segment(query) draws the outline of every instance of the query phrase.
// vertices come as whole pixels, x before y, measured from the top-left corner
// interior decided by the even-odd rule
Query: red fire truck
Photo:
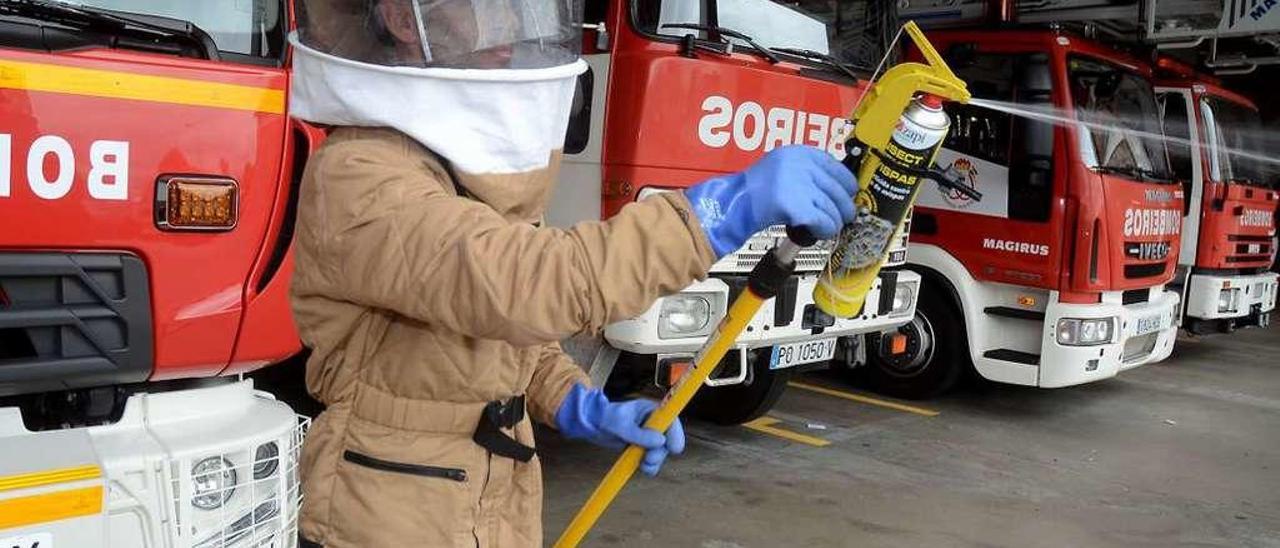
[[[954,125],[938,163],[955,169],[984,195],[978,203],[930,184],[921,190],[912,224],[909,267],[924,276],[917,316],[897,334],[908,338],[907,351],[887,360],[872,352],[868,367],[854,370],[883,392],[906,397],[930,397],[951,388],[970,367],[979,377],[1000,382],[1049,388],[1067,386],[1108,378],[1123,370],[1164,359],[1171,352],[1177,329],[1178,294],[1165,288],[1174,276],[1184,195],[1169,173],[1149,67],[1139,60],[1079,36],[1052,30],[931,32],[929,36],[980,103],[948,107]]]
[[[1275,214],[1280,195],[1274,188],[1273,169],[1264,159],[1275,156],[1263,147],[1263,134],[1257,108],[1249,99],[1225,89],[1218,79],[1199,73],[1172,58],[1164,57],[1156,63],[1162,77],[1158,89],[1166,134],[1171,137],[1169,147],[1174,173],[1183,183],[1187,198],[1177,281],[1183,300],[1182,327],[1193,334],[1229,332],[1238,327],[1267,326],[1276,303],[1277,274],[1268,270],[1276,256]]]
[[[236,376],[287,357],[300,349],[287,301],[292,223],[291,193],[317,134],[286,116],[288,14],[283,0],[160,3],[125,0],[88,0],[78,4],[13,0],[0,5],[0,448],[0,546],[214,546],[291,544],[299,495],[295,468],[303,422],[286,406]]]
[[[582,219],[607,218],[626,204],[651,193],[679,189],[723,173],[741,170],[770,149],[787,144],[807,144],[842,158],[849,126],[844,118],[865,86],[838,58],[825,2],[777,3],[767,0],[639,0],[632,2],[596,0],[586,4],[586,20],[600,22],[585,38],[589,71],[582,76],[566,142],[564,174],[547,216],[552,224],[564,226]],[[764,413],[781,394],[794,367],[857,359],[863,335],[903,325],[913,314],[919,275],[892,266],[873,288],[861,317],[835,320],[814,308],[811,295],[818,272],[825,266],[830,248],[819,246],[800,253],[798,276],[756,316],[707,388],[693,404],[695,413],[721,423],[743,422]],[[743,248],[716,263],[709,278],[655,304],[641,316],[609,326],[602,337],[565,345],[592,367],[597,383],[607,378],[612,389],[629,390],[645,384],[665,384],[703,343],[735,295],[745,287],[746,274],[784,232],[777,227],[756,235]],[[905,233],[894,245],[889,265],[904,264]]]

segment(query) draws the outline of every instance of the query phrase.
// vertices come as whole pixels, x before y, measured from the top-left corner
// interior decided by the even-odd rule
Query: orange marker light
[[[163,230],[226,231],[235,228],[238,217],[238,185],[233,179],[216,177],[190,177],[173,176],[161,178],[157,183],[156,206],[156,225]]]
[[[1025,295],[1018,297],[1017,301],[1020,306],[1027,307],[1034,307],[1036,303],[1036,300],[1034,296]]]
[[[676,384],[684,375],[692,365],[692,362],[671,362],[668,369],[668,373],[667,386],[675,386]]]
[[[891,354],[898,355],[906,352],[908,339],[906,335],[898,333],[891,336],[890,342],[891,346]]]

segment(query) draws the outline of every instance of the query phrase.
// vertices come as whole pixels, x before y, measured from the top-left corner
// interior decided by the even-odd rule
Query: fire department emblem
[[[971,188],[978,190],[978,170],[968,158],[956,158],[948,169],[959,175]],[[938,187],[938,191],[949,205],[958,208],[966,208],[976,202],[973,199],[954,189]]]

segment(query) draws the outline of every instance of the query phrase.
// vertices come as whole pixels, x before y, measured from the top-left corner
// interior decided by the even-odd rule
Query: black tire
[[[925,283],[920,293],[923,297],[911,322],[898,328],[897,332],[907,336],[907,351],[894,357],[889,350],[891,338],[875,334],[867,338],[867,364],[850,370],[853,378],[873,391],[893,397],[918,400],[937,397],[954,388],[965,372],[971,367],[963,321],[956,305],[950,299],[947,290],[934,283]]]
[[[690,416],[722,425],[735,425],[745,423],[762,416],[770,410],[782,395],[791,377],[791,369],[770,371],[768,365],[771,348],[752,350],[747,365],[753,369],[747,381],[741,384],[719,387],[702,387],[691,402],[687,410]],[[737,370],[736,362],[738,358],[736,351],[728,354],[724,361],[734,361],[733,365],[725,364],[733,370]]]
[[[654,372],[656,361],[656,356],[649,354],[636,354],[629,352],[621,352],[615,365],[603,389],[606,396],[613,401],[626,399],[653,387]]]

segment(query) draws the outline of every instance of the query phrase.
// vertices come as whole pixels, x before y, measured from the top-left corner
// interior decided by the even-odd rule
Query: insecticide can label
[[[890,242],[900,228],[920,186],[921,178],[916,170],[923,170],[930,166],[947,132],[946,116],[939,110],[927,109],[914,102],[900,120],[884,150],[865,154],[858,170],[860,189],[855,198],[856,219],[842,229],[826,269],[815,291],[815,303],[825,312],[837,317],[849,318],[860,314],[866,295],[873,283]],[[928,121],[919,121],[915,118],[922,115]]]

